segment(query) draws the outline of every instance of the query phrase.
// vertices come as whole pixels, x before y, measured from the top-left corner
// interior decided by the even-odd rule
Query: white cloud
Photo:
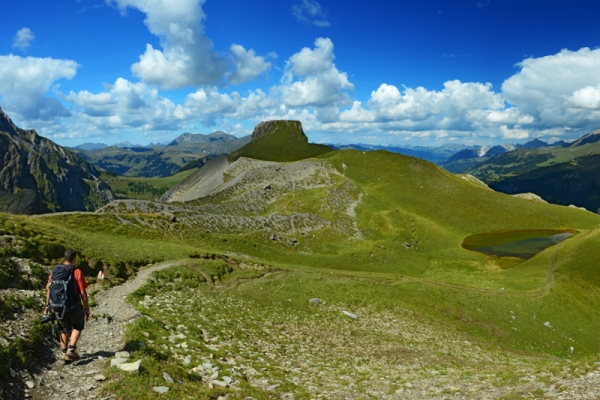
[[[176,105],[170,100],[159,95],[158,89],[140,82],[134,83],[122,78],[118,78],[113,85],[105,85],[106,91],[96,94],[87,91],[71,92],[64,98],[76,106],[73,112],[78,119],[89,121],[97,129],[135,129],[141,132],[164,130],[174,130],[179,129],[182,123],[192,118],[181,105]]]
[[[600,83],[600,49],[583,48],[577,51],[563,50],[556,54],[538,58],[528,58],[517,64],[521,69],[518,73],[506,80],[502,86],[502,93],[508,102],[515,106],[523,113],[531,115],[535,120],[535,124],[538,129],[548,129],[558,127],[591,128],[600,124],[600,115],[593,111],[597,106],[594,99]]]
[[[115,3],[124,13],[128,7],[136,8],[146,15],[145,23],[151,33],[159,37],[162,49],[156,49],[150,44],[146,44],[146,50],[131,67],[133,73],[146,83],[159,85],[163,89],[175,89],[190,86],[215,85],[230,83],[236,85],[253,80],[270,68],[270,64],[262,57],[255,54],[254,50],[247,50],[239,44],[233,44],[230,48],[231,53],[229,57],[220,54],[213,49],[213,42],[205,35],[203,21],[206,17],[202,9],[205,0],[107,0]]]
[[[279,89],[283,103],[289,107],[325,107],[347,105],[350,101],[346,90],[351,90],[355,87],[348,79],[347,74],[338,70],[333,62],[334,58],[332,41],[328,38],[318,38],[315,42],[315,49],[304,48],[299,52],[291,56],[287,63],[281,85]]]
[[[421,131],[440,130],[465,131],[484,127],[488,122],[485,117],[495,111],[499,116],[502,111],[503,103],[499,94],[492,92],[490,84],[470,83],[463,83],[456,80],[445,82],[443,91],[431,91],[421,87],[415,88],[405,88],[403,92],[393,85],[383,84],[373,92],[368,102],[369,109],[365,109],[355,102],[352,108],[341,113],[340,120],[347,122],[358,122],[373,121],[378,124],[378,130],[387,127],[400,128],[407,131]]]
[[[497,124],[501,123],[504,124],[529,124],[534,122],[534,118],[529,115],[522,115],[518,109],[514,107],[510,107],[503,110],[497,110],[489,111],[486,118],[489,122]]]
[[[291,9],[292,13],[296,18],[300,22],[310,23],[316,26],[322,27],[326,27],[330,26],[326,13],[321,4],[316,1],[312,0],[302,0],[302,2],[297,4],[293,5]]]
[[[174,8],[168,0],[111,0],[123,9],[135,7],[146,13],[146,24],[151,32],[161,37],[163,51],[150,46],[132,68],[142,80],[136,83],[120,78],[98,93],[83,90],[66,94],[53,90],[72,106],[68,111],[56,98],[46,95],[58,79],[74,77],[78,67],[74,61],[0,55],[0,105],[26,119],[38,120],[45,133],[56,137],[99,136],[104,133],[158,135],[182,129],[193,129],[199,125],[245,132],[247,124],[273,119],[300,119],[307,132],[318,132],[331,138],[338,133],[400,138],[448,141],[458,139],[475,143],[484,138],[499,140],[521,140],[533,137],[577,137],[600,125],[600,50],[562,51],[556,55],[522,60],[519,71],[504,82],[501,91],[495,91],[490,83],[447,81],[440,90],[380,84],[367,99],[353,99],[350,95],[355,85],[336,67],[333,41],[328,38],[316,38],[313,47],[304,47],[287,59],[279,84],[266,89],[249,90],[243,93],[226,89],[225,82],[237,85],[252,81],[272,68],[268,57],[263,57],[239,44],[231,45],[227,55],[218,55],[203,32],[202,1],[183,0]],[[179,105],[175,103],[158,90],[198,85]],[[59,118],[69,116],[68,124],[62,124]]]
[[[22,57],[10,55],[0,57],[0,94],[2,98],[0,105],[7,110],[18,113],[23,119],[41,119],[45,120],[69,115],[69,111],[54,97],[46,97],[47,92],[55,81],[61,78],[71,79],[75,76],[78,66],[77,62],[70,60],[63,60],[48,58]]]
[[[581,89],[576,90],[573,94],[571,98],[567,102],[567,106],[574,108],[581,108],[595,110],[600,110],[600,85],[596,86],[597,87],[587,86]]]
[[[349,122],[371,122],[375,121],[375,114],[367,110],[362,107],[362,103],[358,101],[354,101],[352,107],[340,114],[340,121]]]
[[[236,85],[251,81],[255,79],[271,67],[271,63],[266,61],[264,57],[256,56],[255,51],[251,49],[247,51],[243,46],[235,44],[230,46],[230,52],[232,56],[234,70],[228,78],[229,83]]]
[[[134,74],[147,83],[156,84],[165,89],[170,89],[208,84],[220,83],[227,72],[228,68],[227,60],[213,50],[213,43],[205,34],[202,22],[206,17],[201,7],[205,0],[112,0],[124,13],[128,7],[136,8],[146,14],[145,23],[151,33],[159,37],[163,50],[156,49],[150,44],[146,44],[146,52],[140,56],[140,61],[132,65],[131,69]]]
[[[521,140],[529,138],[529,133],[527,130],[521,129],[518,127],[516,127],[512,129],[508,128],[506,125],[502,125],[498,128],[501,134],[503,139],[516,140]]]
[[[24,27],[17,32],[13,39],[12,48],[18,48],[24,50],[30,46],[31,42],[35,37],[34,33],[28,28]]]
[[[118,78],[114,85],[105,85],[106,92],[102,92],[98,94],[93,94],[85,90],[77,93],[71,91],[65,98],[68,101],[79,107],[82,112],[87,115],[97,117],[107,117],[122,112],[129,114],[135,113],[139,110],[148,107],[148,103],[158,99],[158,91],[142,83],[134,84],[122,78]]]

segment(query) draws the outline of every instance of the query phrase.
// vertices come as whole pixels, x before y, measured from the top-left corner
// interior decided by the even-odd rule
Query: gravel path
[[[408,338],[407,333],[411,334],[415,340],[423,342],[419,352],[411,353],[408,360],[383,367],[382,371],[370,370],[369,375],[375,386],[388,387],[390,375],[395,369],[404,384],[392,391],[365,393],[361,390],[349,390],[345,396],[334,395],[330,398],[346,398],[357,399],[366,397],[388,399],[494,399],[527,398],[586,399],[600,399],[600,362],[587,364],[556,360],[555,364],[521,364],[516,358],[507,363],[491,359],[502,358],[501,352],[492,354],[464,342],[449,340],[429,331],[431,327],[425,326],[418,332],[403,332],[412,326],[405,319],[402,324],[397,324],[403,331],[402,337]],[[37,399],[71,398],[80,399],[109,399],[114,396],[100,393],[106,378],[102,374],[108,359],[123,348],[127,325],[141,315],[125,298],[145,283],[152,272],[180,264],[176,261],[150,266],[141,270],[133,280],[94,295],[98,306],[92,309],[92,315],[97,317],[89,320],[78,344],[81,360],[71,365],[62,365],[60,348],[57,343],[48,339],[47,353],[40,355],[38,365],[30,366],[27,377],[22,378],[35,387],[25,390],[24,399]],[[427,362],[425,355],[441,346],[429,348],[426,340],[429,336],[437,338],[438,344],[457,345],[456,352],[464,358],[474,359],[491,356],[489,371],[474,371],[467,362],[448,374],[445,368],[410,368],[416,363]],[[334,370],[331,375],[320,377],[337,384],[342,377]],[[503,382],[503,374],[510,372],[520,378],[512,382]],[[370,329],[389,318],[375,318],[368,324]],[[272,342],[260,342],[269,346],[281,345],[281,337],[274,338]],[[296,371],[300,375],[314,372],[308,367],[303,367]],[[223,333],[216,324],[213,328],[216,337]],[[315,331],[310,327],[303,327],[311,332],[302,336],[310,336]],[[209,298],[202,298],[206,306],[210,305]],[[219,298],[218,306],[222,307],[223,298]],[[214,317],[211,322],[217,323],[220,318]],[[293,341],[301,345],[301,341],[297,338]],[[320,375],[328,371],[321,371],[313,375]],[[241,349],[248,344],[240,343]],[[245,358],[240,352],[237,357]],[[309,348],[316,344],[311,342]],[[27,371],[16,371],[21,374]]]
[[[126,297],[145,283],[152,272],[177,265],[176,261],[150,266],[139,271],[135,278],[123,284],[98,293],[93,297],[99,306],[92,308],[92,318],[87,323],[78,344],[78,349],[81,359],[77,362],[66,366],[62,364],[60,347],[57,342],[48,340],[47,354],[41,355],[42,361],[39,371],[32,374],[34,388],[25,392],[25,398],[42,399],[65,398],[90,399],[101,399],[100,390],[102,386],[102,372],[106,359],[113,356],[115,352],[123,349],[124,343],[124,336],[127,324],[139,317],[140,313],[130,304],[126,301]],[[88,291],[94,288],[90,287]]]

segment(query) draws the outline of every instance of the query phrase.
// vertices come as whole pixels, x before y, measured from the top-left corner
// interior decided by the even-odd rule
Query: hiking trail
[[[103,384],[102,375],[106,360],[113,356],[115,352],[122,350],[124,346],[124,335],[126,331],[126,325],[138,318],[141,314],[126,300],[127,296],[145,284],[152,273],[178,264],[177,260],[154,265],[141,269],[134,278],[118,286],[114,286],[99,292],[93,297],[98,305],[91,308],[91,318],[86,323],[78,344],[78,352],[81,359],[67,366],[62,363],[60,346],[57,341],[47,339],[47,354],[39,355],[42,361],[38,372],[32,374],[34,386],[24,397],[36,400],[56,398],[97,399],[108,399],[114,396],[102,397],[100,393]],[[88,287],[88,295],[92,289],[99,289],[101,284],[97,283]]]

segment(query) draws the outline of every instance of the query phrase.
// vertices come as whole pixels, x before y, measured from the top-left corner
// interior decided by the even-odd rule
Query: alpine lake
[[[516,257],[522,259],[529,259],[547,248],[557,244],[578,233],[570,230],[525,230],[523,231],[513,231],[478,234],[466,237],[462,243],[462,247],[468,250],[475,251],[489,255],[500,257]]]

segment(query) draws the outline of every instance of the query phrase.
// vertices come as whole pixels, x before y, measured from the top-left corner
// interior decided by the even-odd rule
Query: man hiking
[[[77,343],[84,328],[84,321],[88,321],[90,317],[90,311],[86,289],[88,285],[80,269],[75,268],[74,264],[76,257],[76,252],[72,249],[67,249],[64,254],[64,263],[55,267],[50,275],[47,286],[46,311],[54,312],[57,318],[60,334],[63,363],[68,364],[79,359],[77,351]]]

